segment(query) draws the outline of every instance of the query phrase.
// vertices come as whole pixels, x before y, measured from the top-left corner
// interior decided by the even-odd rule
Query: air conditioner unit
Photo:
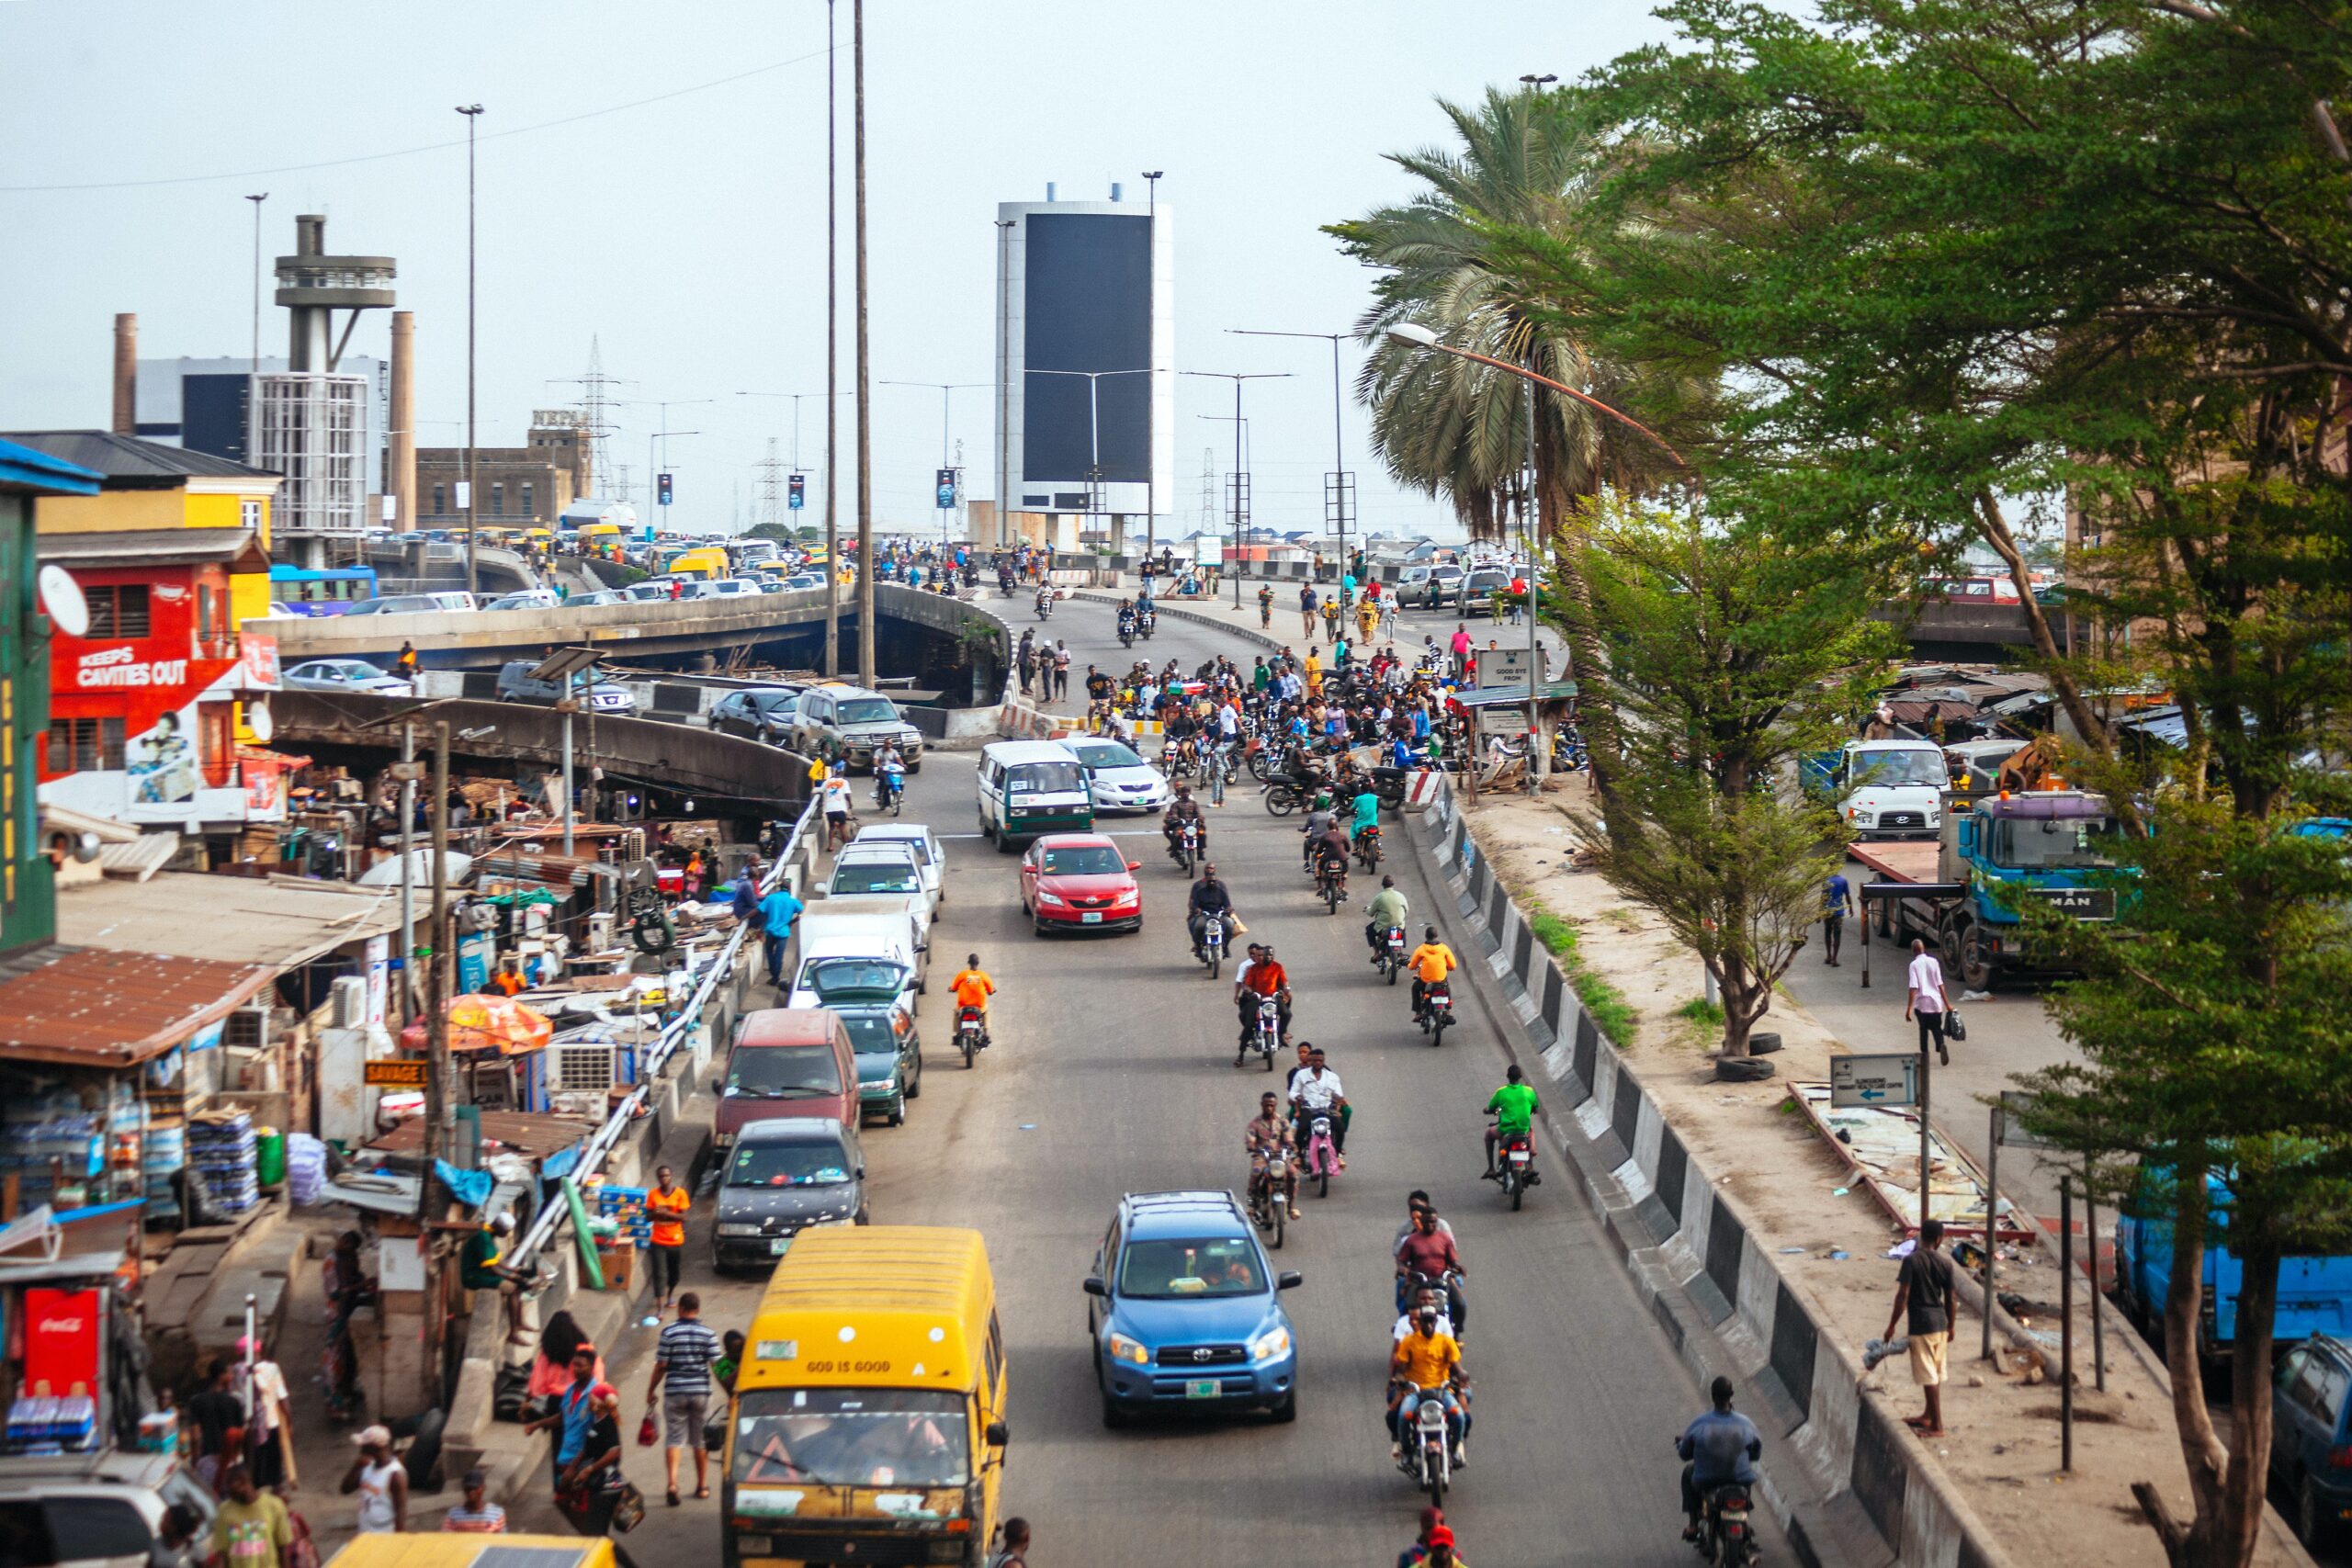
[[[368,983],[364,977],[345,976],[335,980],[332,987],[331,1016],[334,1026],[339,1028],[358,1028],[366,1021],[368,1003]]]
[[[594,1093],[599,1104],[616,1080],[616,1045],[610,1042],[557,1042],[547,1047],[548,1067],[547,1086],[551,1097],[567,1093]]]
[[[221,1043],[227,1046],[259,1047],[271,1043],[278,1032],[291,1027],[293,1020],[292,1010],[258,998],[230,1013],[224,1021]]]
[[[608,951],[616,943],[616,916],[609,912],[592,914],[588,919],[586,950],[593,953]]]

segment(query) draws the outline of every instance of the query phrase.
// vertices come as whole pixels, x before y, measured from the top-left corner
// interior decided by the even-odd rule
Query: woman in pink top
[[[574,1379],[570,1366],[576,1348],[587,1338],[567,1311],[557,1311],[543,1326],[526,1392],[526,1399],[537,1401],[557,1398]],[[605,1381],[605,1366],[600,1354],[593,1382]]]

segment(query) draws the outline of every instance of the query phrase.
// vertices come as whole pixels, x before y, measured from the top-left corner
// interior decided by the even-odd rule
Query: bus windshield
[[[1081,794],[1086,788],[1083,772],[1079,762],[1037,762],[1019,764],[1011,769],[1010,784],[1014,794]]]
[[[929,1487],[959,1487],[970,1482],[968,1425],[964,1395],[934,1390],[827,1388],[746,1390],[739,1396],[735,1414],[734,1479],[739,1484]]]

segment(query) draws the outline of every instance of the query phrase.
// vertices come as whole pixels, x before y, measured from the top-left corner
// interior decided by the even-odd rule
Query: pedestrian
[[[343,1495],[358,1495],[356,1530],[361,1534],[406,1532],[409,1494],[408,1478],[402,1465],[392,1454],[390,1431],[379,1423],[366,1427],[353,1438],[358,1451],[339,1487]]]
[[[249,1337],[238,1341],[239,1355],[250,1358],[250,1372],[243,1360],[236,1369],[235,1388],[247,1403],[250,1411],[244,1460],[256,1487],[282,1493],[291,1478],[287,1459],[293,1446],[290,1431],[290,1393],[281,1367],[268,1357],[266,1340]]]
[[[228,1466],[221,1475],[223,1499],[213,1517],[209,1558],[225,1568],[284,1568],[294,1539],[290,1517],[283,1500],[260,1491],[251,1469],[241,1462]]]
[[[764,959],[769,983],[772,987],[780,987],[784,953],[793,927],[805,906],[781,879],[775,888],[761,900],[758,908],[761,920]]]
[[[1057,637],[1052,654],[1052,699],[1057,701],[1067,699],[1072,659],[1065,642]]]
[[[577,1532],[592,1538],[606,1535],[628,1483],[621,1470],[623,1449],[618,1421],[619,1395],[610,1384],[597,1383],[587,1398],[591,1416],[583,1428],[581,1449],[559,1479],[558,1505]]]
[[[502,1505],[487,1500],[486,1494],[488,1478],[486,1470],[477,1467],[467,1472],[461,1483],[462,1500],[445,1514],[442,1528],[445,1532],[494,1534],[507,1532],[507,1515]]]
[[[1312,584],[1302,584],[1299,596],[1299,607],[1302,616],[1302,637],[1308,639],[1315,637],[1317,604],[1317,597]]]
[[[201,1516],[190,1503],[176,1503],[167,1506],[157,1528],[157,1538],[150,1549],[147,1568],[199,1568],[200,1564],[212,1562],[218,1554]],[[279,1555],[261,1558],[263,1564],[275,1564],[282,1559],[283,1549],[276,1549]],[[207,1545],[200,1553],[196,1550],[198,1533],[205,1533]],[[229,1560],[221,1555],[224,1566]]]
[[[546,1427],[555,1431],[551,1460],[559,1508],[565,1506],[565,1475],[582,1450],[594,1416],[593,1397],[596,1389],[609,1386],[602,1382],[601,1359],[594,1344],[584,1337],[576,1339],[569,1363],[571,1380],[563,1386],[551,1407],[523,1425],[526,1437]]]
[[[209,1362],[202,1389],[188,1400],[186,1412],[196,1431],[196,1473],[218,1495],[222,1476],[230,1466],[240,1461],[245,1418],[243,1402],[232,1389],[232,1364],[224,1358]]]
[[[1947,1027],[1951,1007],[1939,958],[1928,952],[1924,942],[1915,939],[1911,944],[1912,957],[1906,975],[1906,1021],[1917,1018],[1918,1048],[1923,1059],[1932,1036],[1940,1064],[1949,1066]]]
[[[1006,1519],[1001,1527],[1001,1549],[988,1560],[987,1568],[1026,1568],[1026,1554],[1031,1540],[1031,1527],[1025,1517],[1016,1516]]]
[[[1823,930],[1826,953],[1825,963],[1830,966],[1839,966],[1839,953],[1842,938],[1842,923],[1851,907],[1850,885],[1841,870],[1832,871],[1825,886],[1823,919]]]
[[[395,667],[400,678],[413,682],[418,673],[419,658],[413,643],[403,640],[395,662]]]
[[[573,1379],[572,1367],[573,1356],[587,1338],[567,1310],[558,1310],[543,1323],[526,1394],[526,1403],[543,1411],[559,1400]],[[591,1361],[590,1382],[605,1381],[605,1371],[600,1358]]]
[[[513,998],[529,987],[520,971],[518,957],[511,952],[502,956],[498,968],[488,977],[481,988],[481,994]]]
[[[700,1296],[691,1290],[679,1296],[677,1319],[663,1328],[659,1337],[647,1398],[650,1410],[658,1404],[663,1422],[667,1505],[680,1506],[678,1481],[681,1450],[693,1450],[698,1499],[709,1498],[707,1447],[705,1433],[713,1382],[713,1369],[725,1354],[720,1339],[699,1320]]]
[[[645,1201],[650,1220],[651,1287],[657,1297],[656,1313],[666,1311],[680,1284],[683,1255],[685,1241],[684,1220],[692,1200],[688,1190],[676,1183],[672,1167],[662,1165],[657,1168],[655,1186],[648,1191]]]
[[[1947,1374],[1947,1359],[1955,1306],[1952,1263],[1939,1249],[1944,1228],[1941,1221],[1930,1217],[1923,1222],[1910,1254],[1904,1258],[1898,1271],[1897,1288],[1884,1338],[1893,1340],[1897,1322],[1905,1323],[1912,1375],[1924,1393],[1924,1411],[1920,1416],[1904,1418],[1924,1439],[1945,1436],[1939,1394]]]

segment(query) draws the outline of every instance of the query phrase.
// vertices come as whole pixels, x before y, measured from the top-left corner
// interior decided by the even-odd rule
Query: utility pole
[[[1234,536],[1233,558],[1234,605],[1238,612],[1241,607],[1242,531],[1249,514],[1249,474],[1244,470],[1241,446],[1243,436],[1242,396],[1243,383],[1250,378],[1288,378],[1290,373],[1248,373],[1185,371],[1181,374],[1232,380],[1236,398],[1233,418],[1236,426],[1234,468],[1228,482]]]
[[[450,985],[447,899],[448,809],[450,727],[447,720],[434,724],[433,819],[432,844],[434,858],[431,912],[431,939],[426,987],[426,1118],[424,1141],[424,1172],[422,1192],[430,1218],[430,1195],[435,1186],[435,1161],[446,1156],[444,1125],[448,1110],[450,1065],[447,1037],[447,1017]]]
[[[246,199],[254,204],[254,258],[252,352],[250,374],[258,375],[262,300],[262,205],[267,198],[269,192],[247,195]]]
[[[872,690],[878,675],[876,660],[875,592],[876,578],[873,536],[868,325],[869,297],[866,217],[865,124],[864,111],[863,0],[853,0],[854,47],[855,314],[855,370],[857,412],[858,636],[860,683]]]
[[[1235,329],[1227,329],[1232,335],[1255,335],[1328,340],[1331,344],[1333,379],[1334,446],[1334,468],[1326,479],[1326,522],[1336,525],[1341,573],[1345,574],[1350,555],[1348,544],[1349,525],[1355,509],[1355,488],[1353,476],[1345,469],[1342,422],[1342,388],[1340,348],[1341,341],[1351,334],[1340,333],[1306,333]]]
[[[922,388],[942,390],[943,396],[942,455],[939,467],[953,472],[957,467],[954,457],[954,446],[951,436],[951,414],[952,392],[956,389],[972,389],[991,384],[986,383],[965,383],[952,384],[885,380],[879,385]],[[945,535],[948,520],[943,519],[943,548],[948,544]],[[954,508],[936,508],[952,513]]]
[[[416,783],[413,775],[415,759],[415,731],[413,722],[402,724],[401,745],[401,773],[399,794],[400,827],[399,848],[401,863],[400,916],[401,925],[401,1006],[398,1011],[403,1022],[413,1014],[417,994],[413,970],[416,954],[413,907],[413,863]]]
[[[1156,553],[1156,408],[1157,371],[1147,381],[1146,434],[1147,495],[1147,537],[1145,558],[1148,561]],[[1156,186],[1164,170],[1143,171],[1148,187],[1148,275],[1150,296],[1157,298],[1158,259],[1156,216]],[[1148,358],[1157,358],[1157,344],[1152,344]]]
[[[468,118],[467,419],[465,479],[467,526],[467,585],[469,593],[479,592],[476,463],[476,131],[483,106],[478,103],[456,108]]]
[[[828,677],[838,674],[839,628],[839,572],[842,565],[837,522],[838,423],[837,182],[837,135],[835,36],[836,0],[827,0],[828,33],[828,183],[826,472],[824,528],[827,555],[825,577],[825,639],[821,669]]]

